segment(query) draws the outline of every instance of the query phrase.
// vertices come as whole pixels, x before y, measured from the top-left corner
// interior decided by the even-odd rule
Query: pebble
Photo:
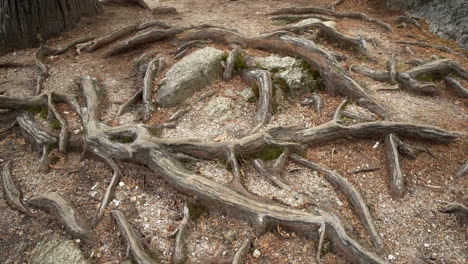
[[[424,242],[424,247],[428,248],[430,245],[431,244],[425,243]]]
[[[114,199],[113,202],[115,205],[115,206],[119,206],[120,202],[119,201]]]
[[[255,249],[253,253],[253,256],[254,258],[258,258],[262,255],[261,254],[260,250],[256,249]]]
[[[396,260],[396,257],[395,256],[390,254],[389,256],[388,254],[388,260],[392,261]]]
[[[125,185],[124,182],[119,182],[119,186],[121,187]]]

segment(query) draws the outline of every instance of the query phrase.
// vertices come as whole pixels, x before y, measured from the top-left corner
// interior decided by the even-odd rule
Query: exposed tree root
[[[319,264],[320,262],[322,249],[325,237],[326,231],[326,225],[322,224],[324,225],[321,225],[318,232],[319,232],[319,242],[317,247],[316,260]]]
[[[455,52],[451,49],[445,46],[440,45],[430,44],[425,42],[417,41],[398,41],[397,43],[403,44],[412,45],[418,46],[426,48],[433,48],[443,52],[447,52],[448,53],[457,55],[462,56],[462,54]]]
[[[398,145],[395,139],[395,134],[389,133],[385,138],[386,151],[387,167],[390,183],[390,190],[394,198],[402,198],[404,191],[404,186],[405,182],[403,174],[400,167],[400,161],[398,151]]]
[[[412,24],[418,28],[419,30],[424,31],[422,27],[418,21],[412,18],[405,16],[400,16],[394,19],[395,23],[403,23]]]
[[[455,176],[457,178],[459,178],[464,177],[468,175],[468,160],[465,160],[464,164],[463,164],[457,172]]]
[[[142,100],[143,88],[140,88],[132,97],[123,104],[122,105],[119,109],[117,116],[120,116],[126,112],[131,105],[135,104],[140,100]]]
[[[240,50],[237,46],[236,48],[232,49],[228,56],[226,60],[226,66],[223,76],[224,81],[230,81],[233,77],[234,70],[236,58],[237,60],[239,55]]]
[[[313,18],[318,19],[324,21],[335,21],[337,20],[331,17],[320,15],[300,15],[296,16],[292,15],[281,15],[279,16],[274,16],[270,18],[273,20],[283,20],[287,21],[291,23],[297,22],[301,20]]]
[[[447,88],[449,88],[458,96],[462,98],[468,98],[468,89],[462,86],[455,78],[448,76],[447,75],[444,79],[445,83],[447,84]]]
[[[389,82],[390,80],[390,75],[388,71],[375,70],[367,68],[367,67],[359,65],[351,65],[350,67],[350,71],[353,71],[364,75],[378,81],[385,82]]]
[[[67,151],[69,134],[68,136],[68,125],[66,119],[62,117],[62,116],[57,110],[53,99],[54,97],[52,93],[47,94],[48,100],[48,104],[49,114],[52,113],[58,121],[60,124],[59,144],[58,148],[62,153],[66,153]]]
[[[240,264],[244,263],[244,260],[248,252],[251,245],[251,239],[245,239],[241,246],[236,252],[233,258],[232,264]]]
[[[38,73],[37,77],[35,94],[37,95],[40,94],[43,86],[43,83],[45,80],[49,75],[49,69],[47,65],[45,64],[44,60],[46,57],[55,53],[55,50],[53,50],[47,47],[48,46],[41,45],[39,49],[37,51],[35,55],[35,63],[38,69]]]
[[[344,0],[336,0],[335,2],[331,3],[329,8],[332,10],[336,10],[336,6],[340,5],[346,1]]]
[[[54,55],[58,55],[62,54],[66,52],[70,49],[73,48],[78,45],[83,43],[91,41],[97,38],[95,36],[91,36],[89,37],[85,37],[77,40],[70,43],[64,47],[58,50],[55,50]]]
[[[100,38],[96,40],[89,46],[83,49],[87,52],[92,52],[106,45],[124,37],[128,36],[137,30],[135,25],[131,25],[119,29],[107,34]]]
[[[392,27],[384,22],[378,19],[370,18],[366,15],[362,13],[354,12],[337,12],[333,10],[315,7],[292,7],[288,8],[283,8],[269,14],[270,15],[296,14],[317,14],[333,16],[343,18],[351,18],[363,20],[368,22],[375,23],[389,31],[393,31]]]
[[[182,32],[184,29],[176,28],[166,30],[156,29],[144,32],[144,33],[137,35],[119,43],[113,47],[106,53],[104,57],[110,57],[116,55],[133,48],[146,44],[161,40],[168,39],[173,37],[177,34]]]
[[[272,114],[271,112],[272,106],[271,107],[272,102],[273,90],[272,86],[271,75],[269,71],[263,70],[254,69],[252,70],[247,70],[242,73],[244,80],[248,83],[252,83],[258,87],[259,95],[259,99],[257,105],[257,110],[256,114],[254,118],[255,122],[255,126],[253,130],[254,133],[258,131],[265,125],[270,121]]]
[[[397,71],[395,62],[395,58],[393,54],[392,54],[389,59],[387,63],[387,67],[389,74],[389,80],[392,85],[396,84],[397,82],[396,77],[397,79]]]
[[[345,118],[357,120],[355,121],[367,122],[371,122],[376,120],[366,116],[364,116],[348,111],[344,110],[346,111],[341,111],[341,116]]]
[[[408,46],[404,46],[405,51],[409,54],[413,56],[415,55],[415,52]]]
[[[15,184],[11,176],[10,167],[11,169],[11,161],[6,161],[3,168],[2,178],[3,186],[3,191],[5,199],[10,207],[15,210],[31,217],[35,217],[35,215],[23,204],[22,199],[22,195],[21,191]]]
[[[184,205],[183,214],[183,218],[177,230],[175,245],[174,249],[173,262],[175,264],[183,264],[186,258],[185,249],[185,239],[187,235],[188,225],[190,218],[189,208],[188,208],[187,204]]]
[[[319,114],[320,117],[322,115],[323,101],[323,100],[319,94],[313,93],[310,97],[306,98],[302,101],[299,103],[304,106],[308,105],[312,105],[314,108],[315,112]]]
[[[39,195],[31,198],[28,202],[28,204],[37,208],[45,210],[53,216],[57,220],[64,225],[67,232],[74,237],[81,239],[89,243],[96,243],[97,241],[96,235],[87,222],[82,218],[78,214],[71,203],[59,194],[54,192],[52,192]]]
[[[374,222],[367,206],[362,196],[358,190],[348,181],[343,177],[335,172],[329,169],[307,160],[296,154],[292,154],[289,158],[293,161],[304,166],[320,172],[324,174],[328,180],[344,193],[351,203],[363,223],[364,226],[368,232],[375,247],[379,250],[383,248],[383,243],[377,230],[376,229]]]
[[[454,213],[462,215],[464,218],[468,218],[468,208],[465,206],[459,203],[453,202],[439,209],[440,212],[445,213]]]
[[[105,212],[105,210],[107,206],[111,201],[113,197],[116,188],[120,180],[120,174],[121,176],[120,170],[118,166],[112,159],[107,157],[101,153],[100,153],[96,151],[94,152],[103,159],[111,168],[113,172],[113,175],[110,183],[108,187],[97,211],[96,214],[93,219],[92,224],[93,227],[96,227],[99,223],[101,219]]]
[[[157,264],[158,262],[150,257],[145,251],[143,244],[139,235],[131,225],[125,216],[122,212],[118,210],[112,211],[112,215],[116,222],[119,229],[127,244],[127,254],[131,253],[134,261],[139,264]]]
[[[361,168],[351,171],[352,174],[356,174],[366,172],[370,172],[375,171],[381,169],[378,167],[368,167],[364,168]]]
[[[148,65],[148,67],[144,78],[143,85],[144,83],[142,94],[142,98],[144,109],[143,120],[145,121],[149,120],[155,109],[152,98],[152,94],[153,84],[155,78],[159,70],[160,65],[162,59],[153,59]]]

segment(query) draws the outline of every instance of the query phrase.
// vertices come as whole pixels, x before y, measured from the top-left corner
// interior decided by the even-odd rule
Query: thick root
[[[400,167],[400,161],[398,151],[398,145],[395,139],[395,135],[391,133],[385,137],[386,152],[387,162],[387,168],[390,181],[390,189],[392,194],[394,198],[402,198],[404,191],[404,177]]]
[[[10,170],[11,166],[11,161],[8,161],[4,164],[2,176],[3,188],[3,192],[8,205],[13,209],[28,216],[32,217],[36,216],[22,203],[22,195],[21,191],[15,184],[12,179]]]

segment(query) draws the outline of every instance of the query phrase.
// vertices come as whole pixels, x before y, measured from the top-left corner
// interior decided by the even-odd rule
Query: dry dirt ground
[[[436,158],[422,153],[415,161],[404,159],[403,170],[407,178],[407,192],[401,200],[392,200],[388,189],[383,138],[356,141],[340,140],[309,148],[308,158],[332,169],[344,176],[359,189],[370,207],[377,227],[386,246],[378,255],[394,263],[467,263],[467,221],[438,211],[445,203],[455,201],[467,203],[467,179],[454,179],[453,175],[468,156],[468,146],[466,139],[447,145],[434,145],[423,142],[414,142],[430,149]],[[106,164],[90,155],[81,161],[79,154],[71,153],[65,156],[54,151],[51,155],[54,161],[49,173],[38,173],[36,167],[41,154],[22,139],[19,130],[15,129],[0,139],[0,164],[9,159],[14,160],[12,174],[27,198],[43,192],[56,191],[68,198],[87,219],[91,219],[110,181],[112,172]],[[139,122],[137,108],[120,117],[115,117],[120,104],[141,87],[141,82],[133,77],[134,71],[132,62],[145,52],[152,51],[167,58],[170,66],[176,62],[170,52],[176,48],[168,41],[133,50],[122,55],[106,59],[102,57],[107,48],[79,55],[72,51],[47,59],[51,74],[44,84],[44,90],[80,94],[73,79],[88,75],[98,78],[105,88],[107,97],[102,118],[104,122],[113,125]],[[178,226],[184,202],[194,199],[178,192],[148,169],[137,164],[121,162],[122,180],[108,209],[120,208],[143,236],[150,251],[160,254],[161,263],[171,263],[174,240],[166,237]],[[266,15],[277,8],[295,6],[311,6],[326,7],[330,0],[301,1],[297,0],[237,0],[165,0],[163,5],[176,7],[180,14],[160,16],[156,18],[174,26],[186,26],[207,23],[236,29],[247,35],[254,35],[277,28]],[[344,65],[365,64],[373,68],[384,69],[389,53],[396,53],[400,69],[410,67],[403,62],[411,58],[396,41],[406,39],[405,35],[411,34],[435,44],[447,45],[459,51],[453,43],[412,27],[400,28],[392,21],[398,14],[389,14],[372,1],[349,0],[336,9],[364,12],[370,16],[381,19],[393,26],[396,32],[390,33],[371,23],[351,19],[337,19],[337,29],[346,34],[374,38],[378,44],[369,48],[380,62],[374,63],[364,61],[337,43],[322,42],[328,49],[349,55]],[[389,86],[353,73],[353,77],[390,109],[392,120],[434,125],[446,129],[468,132],[467,101],[454,97],[443,89],[439,95],[431,97],[410,94],[404,91],[380,92],[375,90]],[[214,90],[217,95],[231,98],[236,103],[229,118],[220,119],[206,114],[204,107],[209,99],[199,102],[193,100],[193,110],[182,118],[175,129],[164,129],[162,137],[192,137],[227,140],[245,135],[253,126],[255,103],[247,103],[238,93],[248,86],[237,77],[228,83],[218,81],[203,91]],[[255,231],[248,222],[234,217],[221,210],[207,210],[197,219],[191,222],[187,242],[188,263],[216,263],[224,256],[232,255],[246,237]],[[35,220],[10,209],[4,200],[0,198],[0,263],[28,263],[30,250],[50,230],[63,233],[61,226],[44,215]],[[316,242],[298,234],[275,229],[255,238],[246,263],[315,263]],[[289,163],[284,177],[295,188],[310,195],[315,203],[340,215],[354,227],[360,242],[369,247],[368,235],[344,196],[319,174]],[[61,47],[81,37],[102,34],[133,23],[155,19],[150,13],[137,7],[106,7],[103,14],[96,18],[84,18],[77,27],[46,43],[52,47]],[[83,251],[96,263],[121,263],[125,258],[125,246],[110,216],[107,212],[97,229],[100,244],[93,246],[78,242]],[[292,102],[289,109],[273,116],[272,125],[299,125],[303,127],[315,126],[328,120],[342,98],[323,95],[325,106],[323,115],[319,116],[310,108],[300,106],[298,101]],[[0,86],[7,95],[27,96],[34,93],[36,69],[32,67],[0,69],[0,80],[10,81]],[[295,207],[305,198],[279,190],[257,174],[247,160],[244,165],[246,187],[253,193],[281,201]],[[227,182],[232,176],[223,163],[202,161],[189,163],[188,167],[219,182]],[[419,58],[429,59],[432,55],[455,59],[468,69],[468,59],[427,48],[412,47]],[[3,55],[0,60],[32,63],[35,49],[27,49]],[[77,116],[63,105],[60,110],[71,122],[71,133],[82,133]],[[158,109],[148,125],[163,122],[178,109],[174,108]],[[332,252],[323,255],[322,263],[347,263]],[[378,167],[377,171],[357,174],[349,173],[354,169],[365,166]],[[263,56],[270,55],[264,51],[246,50],[250,54]],[[211,45],[228,51],[228,46]],[[260,256],[252,257],[255,250],[261,252]]]

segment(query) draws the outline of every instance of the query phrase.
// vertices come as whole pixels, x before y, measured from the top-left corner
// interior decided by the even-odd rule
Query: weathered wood
[[[397,72],[395,60],[395,56],[392,54],[389,59],[387,63],[387,67],[389,75],[389,83],[393,85],[397,83],[396,76],[397,76]]]
[[[318,232],[319,232],[319,242],[317,248],[316,256],[316,260],[319,264],[320,262],[322,249],[325,237],[326,231],[326,225],[321,225]]]
[[[143,120],[145,121],[149,120],[155,109],[152,98],[152,92],[154,85],[153,83],[156,76],[159,70],[161,59],[153,59],[148,65],[148,66],[143,82],[142,100],[144,108]]]
[[[280,15],[278,16],[274,16],[270,18],[273,20],[284,20],[292,23],[297,22],[301,20],[307,19],[314,18],[324,21],[335,21],[337,20],[331,17],[320,15],[296,15],[298,16],[290,15]]]
[[[341,112],[345,110],[345,108],[349,105],[350,101],[347,99],[343,99],[342,101],[335,111],[333,115],[332,121],[337,122],[341,122]]]
[[[390,76],[388,71],[375,70],[367,68],[367,67],[359,65],[351,65],[350,67],[350,71],[356,72],[364,75],[378,81],[385,82],[389,82],[390,80]]]
[[[74,26],[82,16],[95,16],[103,11],[97,0],[52,0],[48,1],[36,0],[25,0],[21,1],[11,0],[5,0],[0,2],[0,30],[3,34],[0,34],[0,53],[7,52],[16,49],[35,47],[45,39],[55,36],[59,33]]]
[[[108,157],[97,151],[95,151],[95,155],[96,154],[104,160],[111,168],[113,172],[112,178],[103,198],[95,215],[92,222],[92,226],[95,227],[98,225],[101,219],[105,212],[106,208],[113,198],[114,193],[117,186],[120,180],[120,174],[121,176],[120,170],[118,166],[115,162],[115,161]]]
[[[292,7],[288,8],[283,8],[273,12],[268,15],[298,14],[319,14],[333,16],[343,18],[351,18],[363,20],[368,22],[375,23],[389,31],[393,31],[392,27],[384,22],[375,18],[371,18],[366,15],[362,13],[354,12],[337,12],[333,10],[315,7]]]
[[[53,114],[60,124],[61,125],[60,130],[58,143],[59,143],[58,149],[63,153],[66,153],[67,151],[69,135],[68,132],[68,125],[67,121],[59,112],[56,108],[53,98],[54,97],[52,93],[48,93],[47,95],[48,99],[48,105],[49,113],[53,113]]]
[[[336,0],[336,1],[330,4],[329,8],[332,10],[336,10],[336,6],[340,5],[346,1],[344,0]]]
[[[313,93],[311,96],[306,98],[299,103],[303,106],[310,105],[312,105],[314,108],[315,112],[319,114],[319,116],[322,116],[323,101],[322,97],[318,94],[317,93]]]
[[[389,178],[390,186],[390,190],[392,195],[395,199],[403,197],[404,192],[404,186],[405,182],[403,174],[401,171],[398,150],[398,146],[395,137],[391,132],[385,138],[387,169]]]
[[[42,89],[44,80],[49,76],[49,69],[47,65],[46,65],[44,61],[46,57],[55,53],[55,50],[53,50],[47,47],[48,46],[41,45],[39,49],[36,51],[35,56],[35,63],[38,69],[38,73],[37,77],[35,95],[39,95]]]
[[[453,74],[458,76],[466,80],[468,79],[468,70],[464,69],[462,65],[456,61],[451,59],[440,59],[423,64],[409,70],[405,72],[415,78],[424,75],[447,76],[445,75]]]
[[[464,164],[463,164],[457,172],[455,176],[455,178],[459,178],[464,177],[468,175],[468,160],[465,160]]]
[[[245,81],[258,87],[259,94],[259,98],[257,104],[257,109],[256,114],[254,118],[255,126],[253,130],[254,133],[260,129],[269,122],[272,116],[272,111],[271,113],[272,105],[272,94],[273,90],[272,86],[271,75],[269,71],[256,69],[248,70],[242,72],[242,76]]]
[[[447,86],[453,93],[462,98],[468,98],[468,89],[464,87],[463,86],[463,85],[454,78],[449,76],[445,76],[444,80]]]
[[[97,243],[96,235],[87,222],[83,218],[79,216],[73,205],[61,195],[55,192],[49,192],[51,193],[46,193],[33,197],[29,201],[28,199],[28,204],[32,206],[46,211],[50,214],[57,220],[64,225],[67,232],[72,236],[83,240],[89,243]]]
[[[140,88],[134,95],[123,104],[122,105],[119,109],[117,116],[121,116],[122,114],[126,113],[127,109],[132,105],[136,103],[140,100],[142,100],[143,88]]]
[[[121,211],[117,210],[113,210],[111,213],[116,222],[119,229],[127,244],[127,248],[130,252],[132,256],[134,261],[138,264],[157,264],[158,262],[150,257],[145,251],[141,239],[139,235],[131,225],[125,216]]]
[[[106,53],[104,57],[110,57],[116,55],[133,48],[138,47],[142,45],[155,42],[161,40],[168,39],[173,37],[177,34],[182,32],[184,29],[176,28],[172,28],[167,30],[161,29],[155,29],[144,32],[119,43],[113,47]]]
[[[418,28],[419,30],[424,31],[422,27],[418,21],[412,18],[405,16],[400,16],[396,18],[395,18],[394,22],[397,23],[403,23],[412,24]]]
[[[371,215],[364,199],[358,190],[346,179],[337,173],[329,169],[319,165],[313,162],[303,158],[296,154],[291,154],[290,159],[295,162],[299,164],[325,174],[326,178],[341,191],[344,193],[352,205],[370,236],[373,243],[376,248],[380,250],[384,246],[379,234],[375,226],[373,219]]]
[[[441,208],[441,209],[438,210],[443,213],[454,213],[462,215],[465,219],[468,218],[468,208],[462,204],[454,202],[453,202]]]
[[[240,49],[237,47],[230,51],[228,56],[226,60],[226,67],[224,71],[223,76],[224,81],[228,82],[229,81],[233,78],[233,76],[236,58],[237,60],[239,55]]]
[[[11,161],[6,161],[3,168],[2,178],[3,186],[3,191],[5,199],[10,207],[15,210],[28,216],[32,217],[36,216],[22,203],[22,194],[19,188],[14,182],[11,175]]]
[[[251,245],[251,239],[245,239],[242,244],[241,246],[236,252],[233,258],[232,263],[233,264],[240,264],[244,263],[244,260],[248,252]]]
[[[83,49],[87,52],[92,52],[104,46],[117,40],[128,36],[136,31],[136,27],[135,25],[131,25],[116,30],[107,34],[100,38],[96,40],[89,46]]]
[[[173,261],[174,264],[183,264],[186,258],[185,250],[186,246],[185,245],[185,241],[187,234],[188,229],[188,225],[190,218],[189,208],[188,208],[187,204],[184,205],[183,214],[183,218],[180,224],[179,224],[177,233],[176,238],[174,250]]]
[[[415,41],[398,41],[397,43],[401,44],[412,45],[418,46],[426,48],[433,48],[438,50],[444,52],[461,56],[461,54],[453,51],[452,49],[445,46],[433,44],[425,43],[427,42]]]

